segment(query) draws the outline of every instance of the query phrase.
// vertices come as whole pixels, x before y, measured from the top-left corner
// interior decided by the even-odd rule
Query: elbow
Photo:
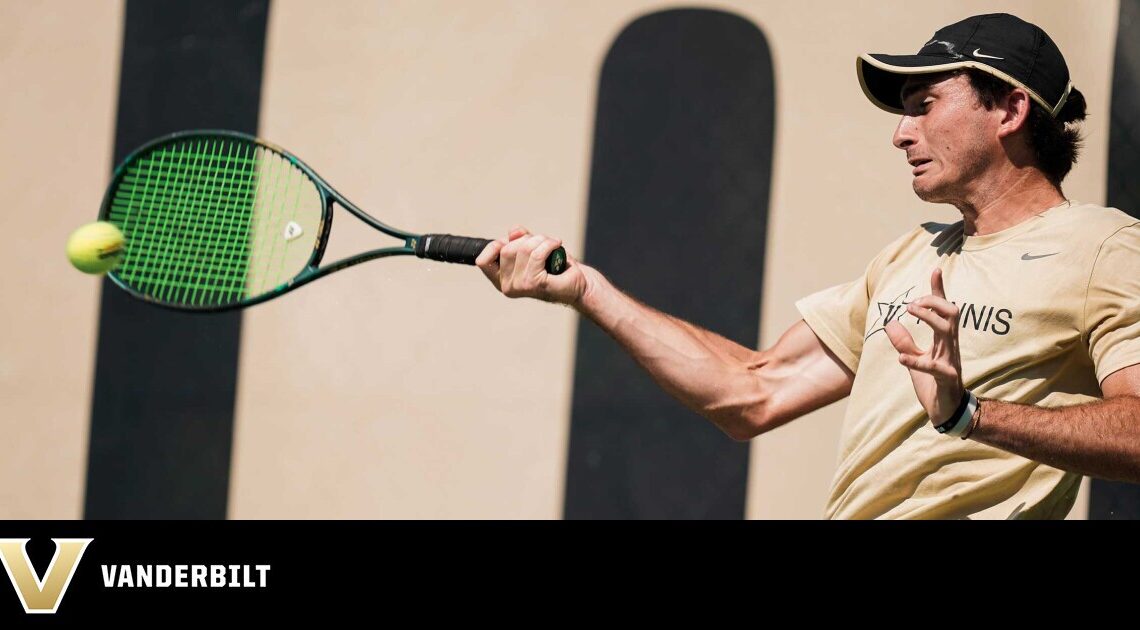
[[[748,442],[762,433],[762,431],[758,430],[755,426],[743,424],[739,426],[725,427],[721,427],[725,434],[733,440],[740,443]]]
[[[733,378],[725,378],[722,386],[716,393],[701,409],[702,415],[709,419],[729,437],[735,441],[746,442],[768,431],[777,426],[773,419],[774,402],[772,393],[757,376],[753,368],[757,363],[749,363],[747,368]]]
[[[756,401],[749,404],[733,406],[716,410],[708,410],[705,415],[729,437],[738,442],[747,442],[768,431],[774,426],[770,420],[767,405],[760,401]]]
[[[725,433],[730,437],[737,442],[747,442],[753,438],[768,432],[768,425],[759,419],[747,415],[738,419],[731,427],[725,428]]]

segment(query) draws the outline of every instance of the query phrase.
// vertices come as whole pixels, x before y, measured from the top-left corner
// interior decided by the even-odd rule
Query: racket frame
[[[366,213],[338,192],[301,159],[279,146],[251,135],[230,130],[202,129],[177,132],[159,137],[135,149],[117,166],[106,192],[99,213],[99,221],[109,220],[114,193],[136,157],[164,145],[195,137],[205,136],[230,138],[254,144],[279,154],[300,170],[316,187],[321,199],[322,214],[313,251],[303,270],[288,281],[257,296],[222,305],[193,305],[169,303],[137,291],[117,276],[114,270],[106,274],[114,283],[133,297],[164,308],[185,312],[221,312],[240,309],[267,301],[329,274],[374,259],[393,256],[414,255],[419,235],[404,231],[385,224]],[[334,202],[370,226],[390,236],[404,240],[404,245],[371,250],[341,259],[326,266],[320,267],[331,232]]]

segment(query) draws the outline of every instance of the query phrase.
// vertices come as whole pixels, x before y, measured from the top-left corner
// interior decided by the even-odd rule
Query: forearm
[[[762,421],[766,397],[757,371],[763,364],[762,354],[709,331],[644,305],[618,290],[595,270],[589,269],[589,288],[575,307],[619,343],[652,377],[662,388],[688,407],[707,418],[735,439],[747,439],[755,434]]]
[[[1115,398],[1073,406],[1052,408],[1015,404],[983,399],[978,410],[977,423],[969,438],[1057,468],[1099,478],[1140,483],[1140,398],[1132,396],[1119,396]]]

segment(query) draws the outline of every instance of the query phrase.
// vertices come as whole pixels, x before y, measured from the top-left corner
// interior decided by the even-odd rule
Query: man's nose
[[[892,144],[897,148],[905,150],[917,142],[915,120],[911,117],[905,115],[901,117],[892,138]]]

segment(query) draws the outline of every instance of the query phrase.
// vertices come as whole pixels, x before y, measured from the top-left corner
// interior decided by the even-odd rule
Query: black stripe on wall
[[[227,506],[241,320],[240,314],[190,315],[163,310],[134,301],[105,280],[103,287],[97,353],[85,506],[86,518],[225,518]],[[126,9],[115,145],[115,163],[150,138],[185,128],[226,128],[255,134],[257,129],[269,0],[167,0],[163,2],[128,0]]]
[[[1140,109],[1140,0],[1121,0],[1114,66],[1110,117],[1107,204],[1140,219]],[[1096,479],[1092,479],[1089,519],[1140,519],[1140,485]]]
[[[618,36],[604,63],[600,79],[584,260],[600,269],[619,287],[651,306],[713,330],[747,347],[757,348],[773,143],[774,91],[772,61],[764,35],[749,21],[720,11],[681,9],[651,14],[634,21]],[[664,393],[606,334],[586,320],[578,328],[565,508],[565,518],[629,518],[738,519],[744,516],[749,450]]]

